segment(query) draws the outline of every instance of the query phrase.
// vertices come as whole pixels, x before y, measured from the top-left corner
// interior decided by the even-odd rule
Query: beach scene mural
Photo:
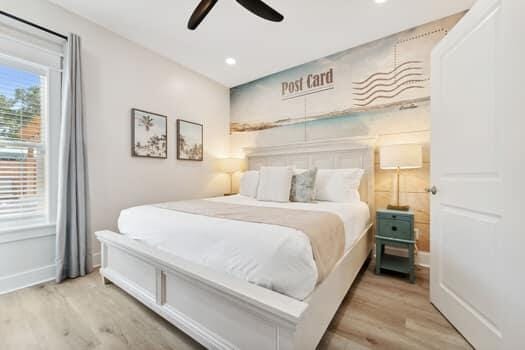
[[[429,129],[430,73],[430,56],[433,48],[459,20],[465,13],[460,13],[357,47],[232,88],[230,93],[231,105],[231,130],[234,149],[239,147],[283,144],[332,137],[367,136]]]
[[[244,147],[253,147],[281,145],[334,138],[354,137],[375,140],[376,147],[375,168],[375,206],[382,209],[393,200],[395,171],[380,169],[378,151],[381,145],[411,143],[423,144],[423,168],[404,171],[400,181],[400,201],[409,205],[415,214],[415,227],[418,233],[417,245],[420,252],[428,252],[430,248],[429,226],[430,222],[428,193],[423,190],[430,185],[430,93],[431,51],[440,42],[462,17],[466,13],[460,13],[311,62],[230,89],[231,111],[231,152],[242,157]]]

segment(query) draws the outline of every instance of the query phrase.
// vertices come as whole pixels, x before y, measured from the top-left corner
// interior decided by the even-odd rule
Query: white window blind
[[[15,65],[0,64],[0,229],[40,224],[48,222],[47,193],[47,166],[46,153],[47,149],[46,124],[47,76],[30,71],[26,71]]]

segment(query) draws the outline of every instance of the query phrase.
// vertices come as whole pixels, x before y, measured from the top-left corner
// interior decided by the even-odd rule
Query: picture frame
[[[168,135],[167,116],[135,108],[131,109],[131,153],[133,157],[157,158],[162,159],[167,159],[168,155]]]
[[[176,123],[177,133],[177,159],[180,160],[199,161],[203,161],[204,148],[203,139],[203,125],[201,124],[181,119],[177,119]]]

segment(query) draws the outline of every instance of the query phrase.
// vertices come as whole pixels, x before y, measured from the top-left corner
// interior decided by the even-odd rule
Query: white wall
[[[133,205],[221,194],[228,190],[229,182],[227,176],[214,172],[214,158],[227,155],[229,148],[229,90],[225,87],[139,46],[97,25],[43,0],[0,0],[2,10],[62,33],[74,32],[82,36],[88,167],[89,171],[90,227],[91,232],[101,229],[115,229],[119,210]],[[0,241],[0,292],[36,281],[30,276],[43,280],[43,270],[49,272],[54,259],[54,253],[50,247],[54,238],[47,236],[41,245],[34,239],[12,242]],[[168,116],[168,160],[136,158],[130,156],[130,109],[134,107]],[[204,138],[205,162],[185,162],[176,160],[176,138],[175,119],[180,118],[204,124]],[[94,244],[95,261],[99,258],[99,245]]]

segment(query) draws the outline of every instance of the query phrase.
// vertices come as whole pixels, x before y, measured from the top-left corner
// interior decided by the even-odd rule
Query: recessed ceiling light
[[[226,58],[225,62],[227,63],[225,64],[231,65],[235,65],[236,63],[236,62],[235,58],[229,57],[227,58]]]
[[[374,0],[376,4],[383,4],[387,2],[389,0]]]

